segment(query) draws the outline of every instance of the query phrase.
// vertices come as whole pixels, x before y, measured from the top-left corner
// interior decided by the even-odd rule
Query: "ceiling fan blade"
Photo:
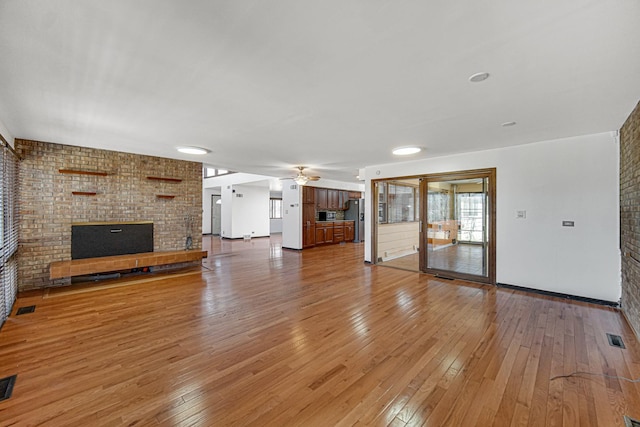
[[[319,176],[309,176],[307,177],[309,181],[317,181],[322,178]]]

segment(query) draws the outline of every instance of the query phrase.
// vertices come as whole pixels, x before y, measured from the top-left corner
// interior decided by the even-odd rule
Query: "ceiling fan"
[[[299,170],[298,175],[292,178],[296,183],[300,185],[304,185],[309,181],[317,181],[322,177],[318,176],[313,176],[305,175],[302,171],[306,168],[303,166],[297,166],[298,172]]]

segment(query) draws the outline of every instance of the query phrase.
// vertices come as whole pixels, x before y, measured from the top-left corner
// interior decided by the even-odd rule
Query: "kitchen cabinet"
[[[333,243],[333,237],[334,227],[333,229],[334,223],[332,222],[317,222],[315,229],[315,244],[320,244]]]
[[[320,221],[315,223],[315,245],[328,244],[336,244],[342,242],[350,242],[354,240],[354,231],[355,221]]]
[[[315,238],[315,205],[311,203],[303,203],[303,234],[302,232],[303,243],[302,241],[303,248],[313,247],[316,243]]]
[[[347,204],[349,200],[349,192],[347,191],[340,191],[339,198],[340,211],[341,210],[345,210],[348,208]]]
[[[315,191],[315,202],[317,209],[322,210],[326,210],[328,209],[327,200],[327,189],[323,188],[316,188]]]
[[[341,222],[335,222],[333,228],[333,243],[339,243],[344,241],[345,240],[344,235],[344,224]]]
[[[340,195],[340,190],[328,189],[327,192],[327,208],[330,210],[338,210],[340,207],[339,199]]]
[[[348,242],[354,241],[355,237],[355,230],[354,232],[355,222],[353,221],[347,221],[345,222],[344,223],[344,240]]]
[[[304,186],[302,187],[303,191],[303,203],[307,204],[305,203],[315,204],[315,197],[316,189],[312,187],[308,187]]]

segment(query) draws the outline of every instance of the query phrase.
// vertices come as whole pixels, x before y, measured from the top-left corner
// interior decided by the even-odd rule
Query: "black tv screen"
[[[81,259],[108,256],[149,252],[153,252],[153,223],[149,222],[142,223],[98,223],[76,224],[72,225],[71,254],[72,259]]]

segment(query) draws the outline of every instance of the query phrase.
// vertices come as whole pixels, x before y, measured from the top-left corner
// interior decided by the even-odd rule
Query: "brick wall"
[[[19,291],[69,284],[69,279],[51,281],[48,277],[49,264],[54,261],[71,259],[71,224],[76,222],[154,221],[154,251],[185,249],[186,236],[186,215],[193,217],[192,235],[194,248],[201,248],[202,198],[202,164],[198,163],[50,143],[16,139],[15,148],[21,157],[19,195],[20,225],[18,261]],[[97,176],[59,173],[59,169],[75,169],[107,172],[108,176]],[[175,183],[147,179],[148,176],[179,178],[183,182]],[[97,192],[95,196],[72,195],[72,191],[81,192]],[[157,198],[157,194],[177,196],[172,199]]]
[[[640,337],[640,102],[620,130],[620,215],[622,262],[622,292],[621,305],[626,317],[633,328],[637,336]]]

